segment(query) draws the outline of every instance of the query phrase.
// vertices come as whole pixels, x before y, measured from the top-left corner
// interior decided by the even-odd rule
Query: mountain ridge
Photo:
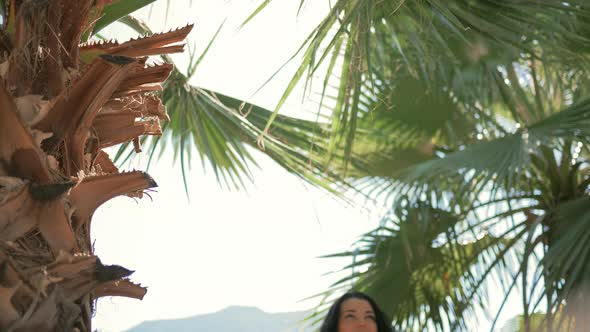
[[[152,332],[169,331],[182,332],[186,331],[197,332],[238,332],[309,332],[316,331],[307,323],[300,322],[310,314],[310,311],[282,312],[272,313],[266,312],[256,307],[246,306],[230,306],[215,312],[191,316],[185,318],[145,321],[124,332]]]

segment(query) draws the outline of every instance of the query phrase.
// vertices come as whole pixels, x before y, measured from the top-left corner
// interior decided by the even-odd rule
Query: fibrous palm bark
[[[7,11],[8,20],[2,26],[0,39],[0,331],[91,331],[92,301],[103,296],[123,296],[142,299],[147,289],[127,280],[132,271],[116,265],[104,265],[94,253],[90,237],[92,215],[101,204],[118,195],[141,197],[145,191],[157,185],[148,174],[139,171],[119,172],[103,149],[124,142],[134,142],[136,151],[140,151],[139,136],[161,134],[160,121],[168,118],[157,93],[173,68],[171,64],[155,64],[149,60],[149,56],[183,51],[182,42],[193,26],[124,42],[80,43],[89,34],[108,0],[52,0],[42,1],[12,0]]]

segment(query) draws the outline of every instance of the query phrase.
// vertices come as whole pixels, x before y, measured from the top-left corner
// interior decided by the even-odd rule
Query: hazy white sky
[[[322,275],[349,262],[316,258],[321,255],[347,250],[358,235],[375,227],[377,216],[346,206],[312,188],[306,188],[300,181],[277,166],[262,154],[256,153],[262,170],[253,170],[256,184],[249,186],[248,192],[228,192],[219,188],[212,173],[205,174],[197,167],[189,174],[190,202],[185,197],[179,167],[172,167],[171,156],[165,156],[149,172],[159,184],[157,192],[139,201],[123,197],[109,202],[99,209],[93,219],[93,236],[96,240],[96,252],[105,263],[122,265],[136,271],[132,279],[150,287],[144,301],[116,298],[101,300],[93,324],[100,331],[122,331],[144,320],[176,318],[217,311],[231,305],[255,306],[270,312],[310,309],[316,301],[300,303],[302,299],[325,290],[337,277]],[[196,26],[189,38],[200,52],[222,22],[227,19],[221,33],[195,75],[195,84],[271,108],[276,104],[296,64],[289,66],[267,87],[252,97],[253,92],[285,61],[295,52],[303,40],[325,14],[328,8],[328,1],[310,1],[296,18],[299,0],[276,1],[243,29],[237,32],[237,27],[261,2],[245,0],[228,1],[214,0],[193,1],[192,8],[188,6],[189,1],[176,0],[165,22],[165,1],[157,2],[148,21],[155,31],[165,30],[192,22]],[[301,106],[301,96],[292,98],[283,110],[290,114],[297,114],[312,106]],[[127,37],[125,29],[109,31],[123,39]],[[181,69],[186,61],[181,57],[174,57]],[[144,169],[140,155],[134,167]],[[147,18],[147,10],[140,15]]]

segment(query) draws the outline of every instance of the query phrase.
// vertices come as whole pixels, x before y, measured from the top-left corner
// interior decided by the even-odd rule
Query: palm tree
[[[392,207],[378,228],[362,237],[352,250],[335,255],[349,257],[354,262],[344,268],[352,273],[323,295],[329,298],[352,284],[376,297],[399,330],[452,330],[473,328],[477,310],[493,310],[492,330],[511,293],[520,297],[525,331],[532,331],[531,320],[542,312],[546,331],[572,329],[585,332],[590,326],[586,309],[590,304],[590,226],[590,146],[588,126],[590,117],[590,9],[585,0],[507,1],[434,0],[414,1],[340,0],[332,3],[330,12],[300,48],[304,59],[290,86],[307,75],[307,79],[324,64],[327,72],[322,85],[322,102],[330,101],[327,152],[324,162],[364,194],[379,200]],[[500,289],[504,300],[498,309],[489,309],[489,292],[497,296]]]
[[[247,162],[252,159],[244,145],[254,145],[271,113],[258,107],[213,92],[187,85],[188,77],[175,70],[171,64],[148,58],[183,51],[183,41],[192,29],[191,25],[164,33],[153,34],[121,43],[96,37],[98,31],[119,19],[145,33],[146,27],[126,15],[154,1],[119,0],[45,1],[9,0],[0,2],[0,228],[0,331],[90,331],[94,300],[104,296],[123,296],[140,299],[146,294],[146,288],[132,282],[127,278],[134,272],[117,265],[104,265],[94,253],[90,235],[92,215],[99,206],[115,196],[141,197],[157,184],[147,173],[139,171],[121,172],[103,149],[124,143],[117,157],[124,156],[128,145],[134,153],[142,151],[142,143],[150,143],[146,136],[153,135],[170,139],[182,158],[196,145],[200,154],[210,160],[220,180],[239,185],[247,172]],[[324,137],[325,131],[316,123],[278,116],[274,136],[264,141],[264,151],[280,164],[311,182],[324,187],[333,179],[320,163],[310,162],[311,136]],[[146,145],[152,158],[157,144]]]

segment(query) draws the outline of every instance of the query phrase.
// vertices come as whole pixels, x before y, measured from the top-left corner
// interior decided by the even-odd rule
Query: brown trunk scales
[[[182,42],[191,30],[191,26],[122,43],[112,41],[81,45],[81,36],[90,31],[108,0],[59,0],[37,1],[10,0],[7,20],[0,31],[0,331],[91,331],[93,301],[104,296],[123,296],[142,299],[147,289],[128,280],[131,271],[117,265],[105,266],[93,252],[90,235],[92,215],[101,204],[118,195],[141,197],[145,191],[157,185],[148,174],[138,171],[120,172],[102,149],[125,142],[134,142],[137,151],[140,135],[161,135],[160,120],[169,120],[166,111],[156,93],[173,69],[171,64],[148,64],[148,56],[184,51]]]

